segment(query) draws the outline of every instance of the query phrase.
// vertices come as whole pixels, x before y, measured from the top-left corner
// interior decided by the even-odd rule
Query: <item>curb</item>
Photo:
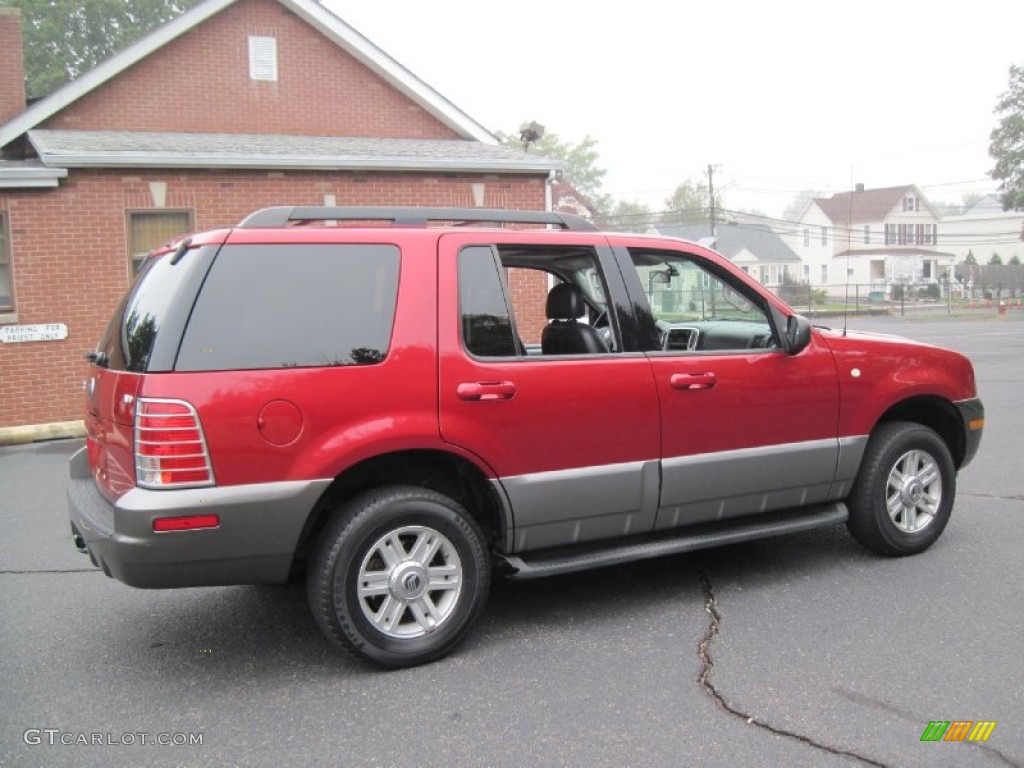
[[[81,438],[87,436],[83,420],[71,421],[12,427],[0,427],[0,446],[13,445],[67,438]]]

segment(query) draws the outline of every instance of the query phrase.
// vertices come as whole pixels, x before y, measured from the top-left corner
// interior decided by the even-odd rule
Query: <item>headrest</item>
[[[548,294],[546,305],[546,315],[548,319],[561,320],[574,320],[584,315],[586,307],[582,293],[576,285],[569,283],[561,283],[554,286]]]

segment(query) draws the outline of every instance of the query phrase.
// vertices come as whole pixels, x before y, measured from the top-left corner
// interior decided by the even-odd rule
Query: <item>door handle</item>
[[[702,372],[698,373],[680,373],[672,374],[669,381],[671,388],[679,390],[700,390],[713,388],[717,382],[717,378],[715,374],[711,372]]]
[[[459,399],[467,401],[481,401],[504,400],[512,399],[516,392],[516,388],[513,382],[507,381],[486,381],[484,382],[462,382],[457,387],[456,394]]]

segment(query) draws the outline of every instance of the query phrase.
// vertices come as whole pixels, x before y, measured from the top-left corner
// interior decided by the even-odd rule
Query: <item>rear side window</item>
[[[185,371],[364,365],[382,362],[388,354],[396,304],[400,257],[397,247],[390,245],[313,244],[224,246],[210,269],[185,332],[174,369]]]

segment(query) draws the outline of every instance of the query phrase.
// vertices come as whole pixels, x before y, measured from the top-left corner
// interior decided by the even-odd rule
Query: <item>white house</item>
[[[942,218],[915,185],[865,190],[861,184],[855,190],[809,201],[800,216],[796,226],[785,233],[784,237],[803,262],[802,277],[812,285],[837,293],[848,284],[866,286],[871,290],[887,290],[892,284],[925,283],[941,280],[950,273],[958,254],[943,246]]]
[[[1003,264],[1007,264],[1015,256],[1024,263],[1024,211],[1004,211],[997,195],[988,195],[962,214],[945,216],[941,223],[943,249],[956,254],[957,262],[963,262],[969,253],[973,254],[978,264],[988,264],[993,255],[999,255]]]

